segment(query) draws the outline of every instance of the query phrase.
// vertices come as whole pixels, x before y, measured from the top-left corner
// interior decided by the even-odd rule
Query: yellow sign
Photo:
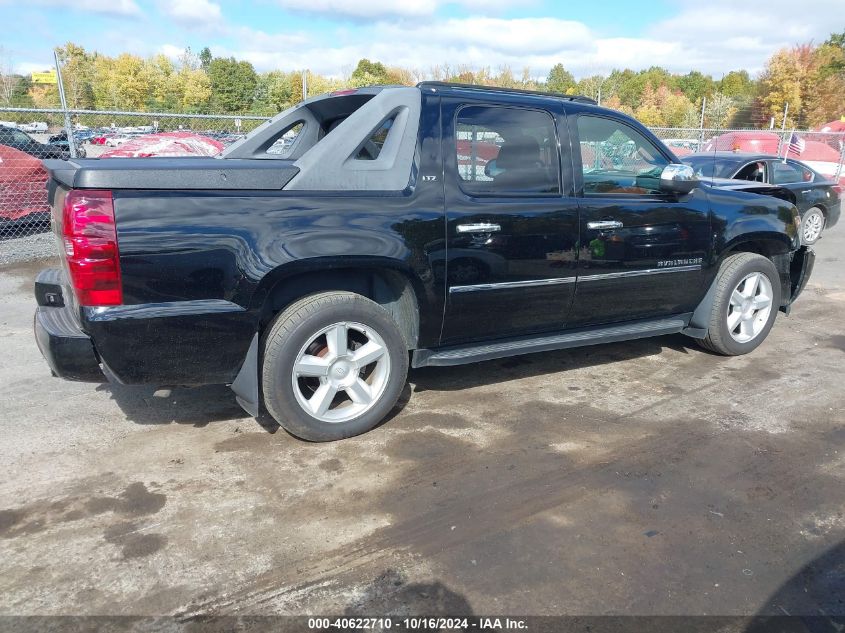
[[[32,84],[58,84],[56,70],[52,70],[45,72],[32,72]]]

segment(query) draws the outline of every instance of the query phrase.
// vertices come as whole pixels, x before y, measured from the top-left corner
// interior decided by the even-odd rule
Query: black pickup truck
[[[454,365],[506,356],[673,333],[686,333],[714,352],[730,355],[749,353],[765,339],[779,311],[787,312],[811,274],[815,254],[798,240],[800,217],[794,205],[748,182],[726,190],[701,183],[655,136],[633,119],[581,97],[427,82],[414,87],[378,87],[344,91],[307,100],[271,120],[215,158],[46,161],[54,229],[61,246],[63,270],[47,269],[37,277],[35,331],[39,347],[55,375],[74,380],[163,385],[230,384],[243,408],[255,416],[264,408],[292,435],[318,441],[346,438],[373,428],[393,409],[410,367]]]

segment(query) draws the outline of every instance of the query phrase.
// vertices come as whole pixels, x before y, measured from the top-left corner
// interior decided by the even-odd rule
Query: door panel
[[[659,174],[670,160],[644,133],[623,121],[601,116],[579,115],[569,128],[579,141],[573,154],[580,191],[580,246],[576,295],[567,325],[574,327],[691,312],[703,294],[704,277],[702,267],[711,245],[709,202],[703,190],[697,189],[685,197],[662,193],[659,188]]]
[[[474,106],[460,100],[443,100],[443,145],[447,231],[441,250],[428,255],[441,260],[447,288],[447,303],[442,343],[446,344],[562,329],[574,294],[578,229],[578,202],[572,197],[562,197],[559,148],[554,115],[546,111],[500,106]]]

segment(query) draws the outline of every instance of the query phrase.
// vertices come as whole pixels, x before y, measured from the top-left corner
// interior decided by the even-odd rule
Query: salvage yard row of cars
[[[778,160],[782,140],[778,134],[762,131],[731,131],[707,140],[676,138],[664,139],[664,143],[685,163],[694,167],[698,176],[724,187],[731,186],[730,180],[748,180],[777,187],[790,193],[780,192],[796,204],[803,217],[802,233],[805,243],[814,244],[825,229],[835,221],[830,201],[839,197],[845,178],[843,173],[840,182],[834,182],[839,166],[841,137],[831,134],[818,136],[821,140],[806,140],[800,155]],[[47,122],[16,123],[0,122],[0,233],[12,233],[20,228],[45,227],[49,218],[45,185],[47,176],[40,164],[41,159],[67,159],[70,155],[70,145],[66,131],[60,130],[41,143],[29,134],[49,134]],[[86,157],[86,145],[103,147],[94,154],[103,157],[212,156],[243,138],[243,134],[209,130],[198,133],[188,130],[160,133],[152,124],[128,127],[74,128],[73,137],[77,157]],[[501,138],[475,144],[479,165],[484,165],[499,152]],[[294,136],[288,134],[267,153],[284,152]],[[623,161],[628,148],[620,147],[614,150],[617,162]],[[458,138],[459,146],[468,143],[467,139]],[[612,154],[604,148],[605,158]],[[772,189],[768,193],[773,196],[777,190]]]
[[[44,135],[49,132],[46,123],[17,124],[0,122],[0,236],[45,229],[49,222],[46,185],[47,173],[40,162],[45,159],[70,159],[70,146],[66,131],[62,130],[48,137],[47,142],[37,141],[30,133]],[[206,156],[218,155],[224,147],[240,139],[245,135],[227,132],[207,131],[200,134],[187,130],[159,133],[152,125],[128,128],[74,129],[73,136],[77,157],[86,157],[86,144],[104,146],[105,151],[98,152],[100,157]]]

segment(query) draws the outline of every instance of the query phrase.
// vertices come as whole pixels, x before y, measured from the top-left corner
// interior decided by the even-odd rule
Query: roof
[[[508,94],[547,97],[582,103],[597,105],[596,101],[585,96],[535,90],[531,90],[471,84],[467,84],[437,81],[426,81],[416,84],[418,88],[448,89],[469,90],[481,92],[491,92]]]
[[[715,152],[697,152],[683,157],[684,159],[693,158],[706,158],[727,160],[734,159],[738,162],[754,160],[761,160],[778,159],[779,157],[772,154],[731,151],[717,151]],[[789,157],[793,159],[794,157]]]

